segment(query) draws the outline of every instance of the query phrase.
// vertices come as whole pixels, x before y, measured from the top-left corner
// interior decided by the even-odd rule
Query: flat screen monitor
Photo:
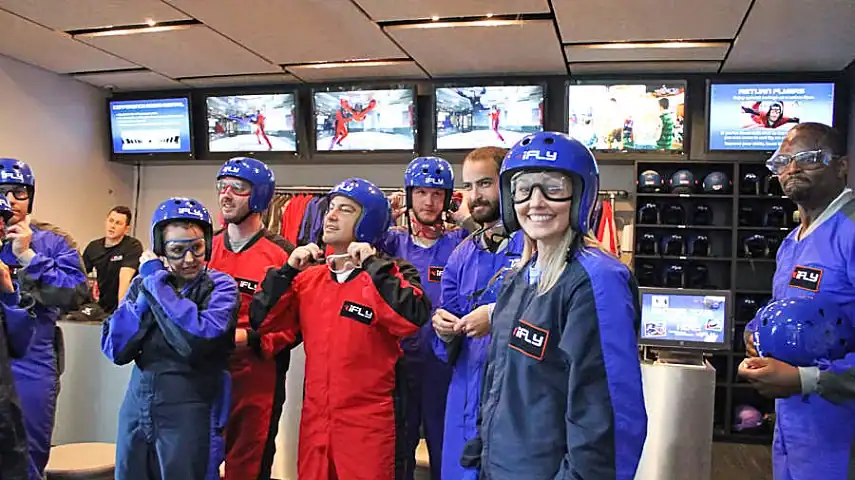
[[[436,150],[473,149],[488,146],[510,147],[527,134],[543,130],[543,112],[544,90],[542,86],[536,85],[523,86],[447,87],[435,88],[436,136]]]
[[[393,89],[326,91],[313,91],[316,151],[415,151],[415,92],[413,88],[397,88]]]
[[[193,150],[191,132],[190,102],[188,97],[127,100],[109,100],[109,106],[113,155],[146,155],[166,153],[186,153],[191,154]]]
[[[295,95],[291,93],[280,93],[276,94],[265,94],[222,96],[208,96],[206,99],[208,152],[260,152],[264,151],[287,152],[297,152],[297,143],[295,129]]]
[[[706,290],[672,289],[640,287],[642,308],[639,344],[667,348],[690,349],[706,351],[717,350],[726,350],[730,348],[731,312],[731,292],[724,290]]]
[[[568,85],[569,134],[596,151],[636,151],[654,150],[682,152],[684,142],[685,100],[686,83],[680,80],[663,83],[602,84],[590,83]]]
[[[709,128],[708,149],[712,151],[728,150],[743,151],[775,151],[791,128],[801,122],[819,122],[832,126],[834,111],[834,83],[763,83],[739,84],[711,83],[709,94]]]

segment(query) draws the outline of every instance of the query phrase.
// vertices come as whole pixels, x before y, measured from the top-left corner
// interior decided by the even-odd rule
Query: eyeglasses
[[[835,155],[829,151],[820,149],[821,150],[815,150],[799,152],[794,154],[780,154],[776,152],[766,162],[767,168],[773,173],[777,175],[781,174],[791,162],[797,162],[801,167],[811,168],[827,166],[831,161],[840,157],[839,155]]]
[[[206,243],[204,238],[200,237],[195,237],[197,238],[182,240],[172,240],[164,242],[164,256],[172,260],[180,260],[186,257],[187,252],[190,252],[194,257],[199,258],[204,256],[206,252]]]
[[[251,192],[252,186],[247,182],[237,179],[219,179],[216,184],[218,193],[221,194],[225,194],[227,189],[231,189],[234,196],[249,196]]]
[[[0,192],[3,196],[7,196],[11,192],[16,200],[23,201],[28,200],[30,196],[28,191],[26,187],[18,185],[0,185]]]
[[[529,173],[523,172],[512,177],[511,184],[512,198],[514,203],[523,203],[530,200],[535,188],[539,189],[542,195],[547,199],[552,201],[561,202],[572,200],[572,181],[566,176],[561,174],[550,172],[543,172]]]

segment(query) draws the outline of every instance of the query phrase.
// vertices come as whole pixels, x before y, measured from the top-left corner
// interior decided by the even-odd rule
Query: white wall
[[[36,176],[36,192],[33,218],[57,224],[70,232],[82,249],[92,239],[104,235],[104,220],[108,210],[117,204],[131,204],[134,184],[133,167],[109,163],[107,116],[103,91],[69,78],[60,76],[0,55],[0,156],[17,158],[26,162],[32,167]]]

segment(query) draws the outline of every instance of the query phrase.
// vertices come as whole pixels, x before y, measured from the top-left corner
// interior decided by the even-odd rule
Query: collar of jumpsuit
[[[855,192],[850,188],[845,188],[838,197],[836,197],[810,225],[808,229],[802,231],[802,225],[798,226],[799,231],[796,237],[800,240],[803,239],[818,228],[824,221],[830,218],[846,204],[855,199]]]

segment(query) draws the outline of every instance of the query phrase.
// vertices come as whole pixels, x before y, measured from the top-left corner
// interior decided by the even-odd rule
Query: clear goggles
[[[344,273],[354,269],[358,266],[350,255],[346,253],[343,254],[334,254],[325,257],[325,262],[330,270],[332,272],[336,274]]]
[[[206,252],[206,243],[204,237],[195,237],[197,238],[182,240],[172,240],[164,242],[164,256],[172,260],[183,260],[186,256],[187,252],[190,252],[193,257],[200,258],[204,256]]]
[[[250,195],[252,187],[248,182],[238,179],[221,179],[216,182],[216,187],[219,194],[224,194],[229,188],[235,196],[246,196]]]
[[[523,203],[530,200],[535,188],[539,189],[542,195],[547,199],[551,201],[562,202],[572,200],[572,181],[567,175],[557,172],[542,171],[540,172],[521,172],[512,177],[511,184],[512,199],[514,203]]]
[[[766,166],[770,171],[776,175],[781,174],[791,162],[797,162],[799,166],[807,169],[820,168],[828,165],[833,160],[839,158],[839,155],[834,155],[829,151],[820,149],[800,152],[792,154],[782,154],[777,152],[770,157],[766,162]]]

